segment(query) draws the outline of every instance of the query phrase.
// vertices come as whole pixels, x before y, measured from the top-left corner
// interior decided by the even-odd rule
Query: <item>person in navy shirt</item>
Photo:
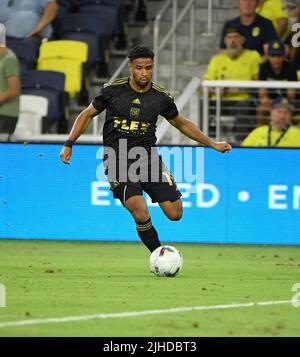
[[[246,40],[244,44],[244,48],[252,50],[255,50],[261,54],[262,56],[266,54],[267,46],[268,43],[278,40],[277,36],[276,31],[271,21],[257,14],[255,10],[258,4],[258,0],[238,0],[239,16],[231,20],[227,21],[224,25],[221,37],[220,48],[225,49],[226,47],[224,41],[224,39],[227,29],[233,27],[237,27],[241,28],[245,36]]]

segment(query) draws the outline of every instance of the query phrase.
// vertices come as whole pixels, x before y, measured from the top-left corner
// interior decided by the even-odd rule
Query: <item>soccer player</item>
[[[70,160],[72,152],[72,146],[84,131],[93,117],[106,109],[106,117],[103,129],[104,164],[114,197],[119,199],[135,220],[139,237],[151,252],[161,245],[157,232],[152,224],[146,201],[143,197],[143,191],[148,193],[153,202],[157,202],[168,218],[175,221],[182,217],[182,203],[180,199],[181,194],[177,188],[173,177],[160,158],[155,148],[156,138],[155,133],[158,116],[162,115],[175,127],[188,137],[219,152],[224,153],[231,150],[231,145],[226,142],[215,142],[205,135],[190,121],[179,114],[173,99],[168,92],[158,85],[152,82],[153,63],[154,54],[148,47],[136,46],[128,53],[129,61],[130,77],[117,80],[104,86],[89,106],[78,115],[69,136],[60,153],[61,160],[66,164]],[[138,159],[129,158],[131,149],[136,149]],[[141,179],[136,180],[132,172],[139,170]],[[136,170],[132,170],[138,162],[142,164]]]

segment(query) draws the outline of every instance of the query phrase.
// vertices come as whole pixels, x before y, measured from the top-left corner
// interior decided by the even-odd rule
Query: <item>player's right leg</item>
[[[137,195],[138,196],[133,196],[126,200],[123,207],[126,207],[134,219],[135,220],[137,232],[140,238],[150,251],[151,252],[158,248],[161,244],[158,237],[158,234],[152,223],[151,219],[145,199],[141,196]]]
[[[148,208],[145,200],[143,196],[136,195],[129,198],[128,198],[124,204],[124,207],[126,207],[134,219],[136,221],[141,222],[146,221],[150,219],[150,216]]]
[[[127,183],[116,183],[111,183],[111,184],[114,197],[120,200],[130,213],[135,221],[136,225],[137,232],[139,236],[142,241],[151,252],[160,246],[161,246],[156,229],[153,227],[151,219],[146,202],[143,196],[143,192],[140,183],[132,183],[128,185]]]

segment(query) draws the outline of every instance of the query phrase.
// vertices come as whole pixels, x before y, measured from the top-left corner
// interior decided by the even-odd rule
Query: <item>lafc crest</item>
[[[134,119],[137,119],[139,115],[140,111],[140,108],[134,107],[133,106],[130,110],[130,117]]]

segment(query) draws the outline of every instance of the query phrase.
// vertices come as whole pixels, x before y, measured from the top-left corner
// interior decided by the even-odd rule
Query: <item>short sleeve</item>
[[[19,62],[16,56],[13,53],[13,55],[8,57],[5,62],[5,73],[7,78],[10,77],[19,76],[20,74],[20,69]]]
[[[206,80],[215,80],[219,79],[217,73],[217,58],[218,57],[214,56],[209,63],[206,71],[203,77]]]
[[[254,129],[243,141],[241,144],[241,146],[250,146],[248,147],[256,146],[257,136],[258,132],[257,129]]]
[[[43,8],[45,8],[49,3],[54,2],[55,2],[55,0],[39,0],[39,5]],[[57,2],[58,4],[58,1],[56,1]]]
[[[278,40],[277,34],[273,24],[270,20],[266,19],[264,19],[265,21],[263,29],[263,44],[265,44]]]
[[[93,99],[92,104],[97,111],[101,112],[106,109],[109,103],[109,97],[108,89],[104,87],[100,89],[100,93]]]
[[[168,97],[160,114],[168,120],[169,120],[173,119],[179,115],[178,110],[173,98],[174,97],[169,96]]]
[[[261,58],[260,54],[256,51],[253,51],[252,69],[252,79],[258,78],[259,72],[259,66],[261,62]]]

